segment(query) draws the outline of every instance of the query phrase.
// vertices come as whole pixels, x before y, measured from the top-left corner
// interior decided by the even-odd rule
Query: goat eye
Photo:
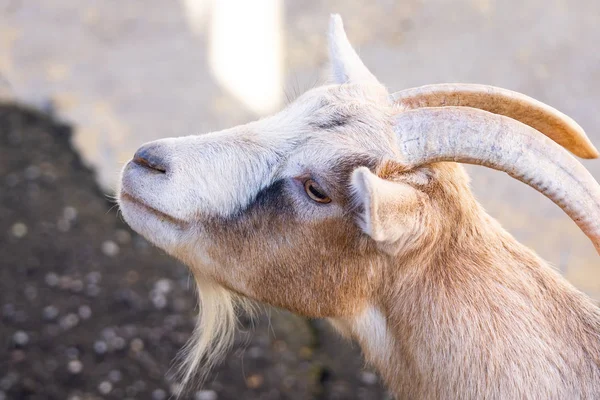
[[[331,202],[331,198],[326,195],[320,187],[315,181],[311,179],[307,179],[304,183],[304,188],[308,196],[314,201],[320,203],[326,204]]]

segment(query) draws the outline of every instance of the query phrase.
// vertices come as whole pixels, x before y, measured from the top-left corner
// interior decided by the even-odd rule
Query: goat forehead
[[[349,85],[332,85],[312,89],[303,94],[278,114],[274,121],[283,122],[293,126],[295,122],[300,122],[308,128],[312,128],[323,131],[338,127],[350,125],[351,122],[358,122],[382,117],[382,111],[386,110],[389,105],[387,101],[382,102],[380,98],[373,95],[361,87]]]
[[[298,146],[291,152],[287,156],[284,164],[278,177],[292,177],[309,173],[316,173],[339,172],[340,168],[347,169],[347,166],[370,166],[374,164],[370,161],[383,157],[381,151],[361,145],[359,141],[339,135],[330,134],[323,137],[314,137]]]

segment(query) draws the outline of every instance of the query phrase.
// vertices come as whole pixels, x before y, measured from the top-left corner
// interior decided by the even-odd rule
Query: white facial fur
[[[120,204],[125,220],[136,230],[167,251],[179,248],[189,233],[197,234],[203,219],[218,217],[226,218],[242,211],[249,205],[259,192],[280,179],[291,179],[305,175],[319,179],[319,175],[325,174],[342,159],[360,153],[379,158],[390,156],[392,134],[386,130],[387,104],[376,105],[385,95],[378,86],[360,85],[333,85],[314,89],[306,93],[281,112],[271,117],[227,130],[203,135],[163,139],[148,144],[166,167],[166,173],[157,173],[131,162],[124,168],[120,191]],[[303,191],[298,190],[296,204],[304,209],[303,216],[327,217],[322,208],[311,207]]]

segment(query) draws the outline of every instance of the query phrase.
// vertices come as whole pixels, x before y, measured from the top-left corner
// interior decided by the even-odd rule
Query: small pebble
[[[137,380],[133,385],[138,392],[141,392],[146,390],[146,383],[142,380]]]
[[[121,244],[127,244],[131,242],[131,234],[127,231],[122,229],[118,229],[115,234],[116,240]]]
[[[126,340],[121,337],[117,337],[119,336],[110,339],[110,347],[111,347],[116,350],[120,350],[124,349],[126,345]]]
[[[110,327],[107,327],[102,330],[101,334],[104,339],[109,340],[116,337],[117,335],[114,329]]]
[[[38,166],[32,165],[26,168],[24,172],[24,176],[26,179],[31,181],[39,178],[41,174],[40,168]]]
[[[274,349],[278,352],[283,352],[287,350],[287,344],[282,340],[276,340],[273,344]]]
[[[21,222],[17,222],[12,226],[11,231],[13,236],[17,238],[22,238],[27,234],[28,230],[27,226],[25,224]]]
[[[264,353],[264,352],[260,347],[256,346],[249,348],[248,353],[249,357],[255,359],[262,357],[262,356]]]
[[[138,331],[138,329],[135,325],[131,324],[127,324],[129,325],[125,325],[122,329],[122,333],[123,333],[125,337],[130,338],[136,335]]]
[[[102,243],[102,251],[106,256],[111,257],[115,257],[119,252],[119,247],[114,241],[108,240]]]
[[[16,383],[19,378],[17,374],[15,373],[9,373],[3,377],[0,381],[0,389],[7,391]]]
[[[66,275],[63,276],[59,278],[59,285],[60,289],[65,290],[70,289],[73,280],[70,276]]]
[[[378,379],[377,375],[375,373],[367,371],[365,371],[361,373],[361,379],[364,383],[368,385],[372,385],[376,383]]]
[[[141,339],[137,338],[136,338],[132,340],[130,344],[130,349],[135,352],[141,352],[144,348],[144,343]]]
[[[108,345],[103,341],[96,341],[94,344],[94,350],[98,355],[102,355],[106,353],[108,349]]]
[[[120,382],[122,378],[122,373],[118,370],[111,370],[108,375],[108,379],[112,382],[115,383]]]
[[[13,336],[13,341],[16,345],[20,346],[24,346],[28,344],[29,340],[29,336],[26,332],[22,331],[17,331]]]
[[[218,397],[216,392],[212,390],[201,390],[196,392],[194,396],[194,400],[216,400]]]
[[[86,289],[86,294],[91,297],[95,297],[100,293],[100,289],[97,285],[93,284],[89,284]]]
[[[151,247],[150,246],[149,242],[147,242],[144,238],[140,236],[136,236],[134,239],[134,246],[137,250],[141,250],[142,251],[146,250]]]
[[[98,390],[101,394],[106,395],[107,395],[112,391],[113,387],[113,386],[110,382],[106,381],[102,381],[98,386]]]
[[[171,280],[163,278],[157,281],[154,286],[154,290],[159,293],[162,294],[167,294],[171,292],[173,284],[172,284]]]
[[[24,291],[25,297],[30,301],[32,301],[36,299],[37,297],[37,291],[36,287],[29,285],[28,284]]]
[[[4,304],[2,308],[2,315],[7,318],[13,318],[16,312],[14,305],[10,303],[6,303],[8,304]]]
[[[96,285],[100,283],[102,278],[102,276],[100,272],[94,271],[92,272],[91,272],[86,275],[86,279],[89,284],[94,284]]]
[[[15,350],[11,352],[11,360],[13,363],[17,363],[21,362],[25,360],[26,356],[25,352],[21,350]]]
[[[167,393],[162,389],[155,389],[152,393],[152,400],[165,400],[167,397]]]
[[[56,172],[52,170],[45,170],[47,171],[43,171],[43,176],[45,180],[45,182],[52,183],[53,183],[57,180],[58,176]]]
[[[69,231],[71,227],[71,226],[70,222],[64,219],[59,219],[57,223],[57,228],[60,232],[65,233]]]
[[[255,374],[248,377],[247,376],[246,383],[247,387],[251,389],[256,389],[263,385],[264,380],[263,376],[258,374]]]
[[[82,291],[84,287],[84,284],[82,280],[78,279],[74,279],[71,281],[70,288],[73,292],[78,293]]]
[[[52,272],[48,273],[47,273],[45,277],[45,281],[47,285],[53,287],[57,286],[60,280],[59,276],[55,273]]]
[[[63,217],[66,221],[70,222],[74,221],[77,217],[77,211],[74,207],[68,206],[63,209]]]
[[[303,359],[307,360],[311,358],[313,355],[313,349],[309,348],[311,347],[304,346],[300,349],[299,354],[299,356]]]
[[[75,347],[70,347],[65,351],[67,358],[73,360],[78,358],[80,353],[78,349]]]
[[[140,277],[138,272],[134,270],[131,270],[127,272],[126,278],[127,282],[131,285],[135,284],[139,279]]]
[[[132,385],[128,386],[127,385],[126,392],[127,396],[132,397],[136,396],[137,394],[138,393],[136,388]]]
[[[169,385],[169,390],[172,395],[176,398],[180,398],[182,393],[183,393],[183,385],[180,383],[174,382]]]
[[[154,294],[151,299],[153,304],[154,305],[156,309],[160,310],[165,308],[167,304],[167,300],[165,296],[161,294]]]
[[[74,313],[70,313],[60,319],[59,324],[63,330],[68,330],[78,325],[79,321],[79,317],[75,314]]]
[[[78,313],[80,318],[84,320],[85,320],[89,319],[92,315],[92,311],[90,307],[86,305],[83,305],[78,308]]]
[[[81,361],[77,360],[70,360],[68,364],[68,371],[72,374],[79,374],[83,369],[83,365]]]
[[[53,320],[58,316],[59,312],[58,308],[52,305],[50,305],[43,308],[43,318],[48,321],[52,321]]]

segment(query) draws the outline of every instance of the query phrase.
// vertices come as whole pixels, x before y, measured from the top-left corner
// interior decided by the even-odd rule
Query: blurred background
[[[125,2],[116,0],[44,1],[0,0],[0,399],[166,399],[180,390],[169,376],[170,364],[191,333],[196,312],[195,297],[186,268],[154,249],[121,221],[109,197],[121,167],[142,143],[163,137],[195,134],[226,128],[272,113],[309,88],[326,82],[326,30],[330,12],[341,13],[349,37],[368,67],[393,91],[429,83],[452,82],[486,83],[519,91],[554,106],[580,123],[596,145],[600,145],[600,3],[596,0],[324,0],[198,0]],[[376,374],[364,366],[357,348],[338,339],[322,321],[309,321],[267,307],[254,325],[244,317],[233,351],[204,385],[183,396],[195,400],[238,399],[379,399],[388,397]],[[600,298],[600,267],[593,246],[557,206],[530,188],[499,172],[469,166],[474,190],[488,211],[519,239],[553,263],[573,284],[596,299]],[[600,179],[600,161],[585,161],[584,165]]]

